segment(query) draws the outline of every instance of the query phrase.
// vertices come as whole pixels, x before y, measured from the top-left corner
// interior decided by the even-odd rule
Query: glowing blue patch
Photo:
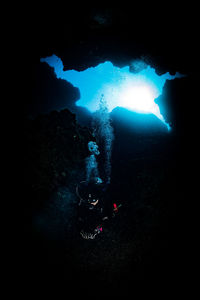
[[[98,145],[95,143],[97,142],[91,141],[88,143],[88,148],[90,152],[96,155],[99,155],[100,153],[98,149]]]
[[[54,55],[41,59],[41,62],[46,62],[49,66],[53,67],[57,78],[65,80],[69,82],[75,87],[79,88],[80,92],[80,99],[76,103],[77,106],[81,106],[86,108],[92,113],[98,110],[101,97],[103,95],[107,102],[109,113],[116,107],[122,107],[132,111],[144,114],[154,114],[159,119],[170,129],[169,125],[161,114],[158,104],[155,103],[155,99],[161,95],[166,80],[172,80],[176,78],[180,78],[184,76],[178,73],[171,75],[168,72],[160,76],[156,74],[155,69],[154,69],[144,64],[142,68],[138,61],[135,69],[137,73],[131,73],[128,66],[121,68],[114,66],[111,62],[107,61],[98,65],[98,66],[89,68],[83,71],[70,70],[66,71],[63,70],[64,66],[60,58]],[[140,67],[138,72],[138,66]]]

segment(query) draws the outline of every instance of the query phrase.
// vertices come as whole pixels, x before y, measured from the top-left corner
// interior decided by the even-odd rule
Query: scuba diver
[[[85,239],[94,239],[97,235],[101,233],[103,229],[103,226],[108,219],[110,218],[112,209],[111,209],[110,203],[107,198],[107,194],[108,186],[102,182],[99,178],[94,178],[88,182],[83,180],[76,188],[76,193],[79,198],[78,209],[78,220],[79,228],[81,236]]]

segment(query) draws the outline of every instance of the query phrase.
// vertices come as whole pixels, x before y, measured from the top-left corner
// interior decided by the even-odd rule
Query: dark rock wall
[[[76,121],[75,115],[66,109],[59,112],[53,111],[46,115],[41,115],[33,120],[27,119],[25,123],[25,143],[26,147],[25,154],[25,181],[28,193],[31,195],[33,203],[33,207],[40,205],[47,200],[51,193],[55,191],[60,186],[68,186],[72,184],[73,180],[80,176],[81,180],[85,175],[85,159],[89,154],[87,143],[93,138],[88,129],[80,126]]]

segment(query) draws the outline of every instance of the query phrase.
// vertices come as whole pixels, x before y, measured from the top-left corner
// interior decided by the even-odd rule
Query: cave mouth
[[[112,112],[117,107],[123,108],[141,114],[152,114],[158,118],[167,128],[169,131],[170,125],[165,120],[164,116],[161,114],[159,106],[155,101],[158,97],[162,95],[163,88],[167,80],[171,80],[185,76],[177,72],[175,75],[170,75],[169,72],[162,75],[158,75],[155,69],[149,66],[143,61],[136,60],[135,62],[132,62],[132,66],[127,66],[120,68],[113,65],[111,61],[106,61],[97,65],[97,66],[88,68],[82,71],[70,70],[64,70],[64,66],[62,61],[58,56],[54,55],[39,60],[46,63],[55,70],[54,71],[57,78],[65,80],[80,90],[80,99],[76,101],[76,105],[87,109],[92,113],[96,112],[99,108],[100,99],[103,95],[107,103],[108,112]],[[129,71],[134,69],[134,72]]]

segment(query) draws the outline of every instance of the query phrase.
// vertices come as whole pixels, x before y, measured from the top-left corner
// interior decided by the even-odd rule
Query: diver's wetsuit
[[[91,183],[81,182],[77,188],[77,193],[80,199],[78,210],[79,230],[83,232],[85,232],[89,234],[91,233],[93,234],[95,230],[98,226],[102,227],[103,220],[104,218],[109,216],[109,208],[106,202],[105,201],[105,196],[106,186],[102,184],[97,184]],[[97,201],[98,201],[96,205],[92,204],[96,202]]]

